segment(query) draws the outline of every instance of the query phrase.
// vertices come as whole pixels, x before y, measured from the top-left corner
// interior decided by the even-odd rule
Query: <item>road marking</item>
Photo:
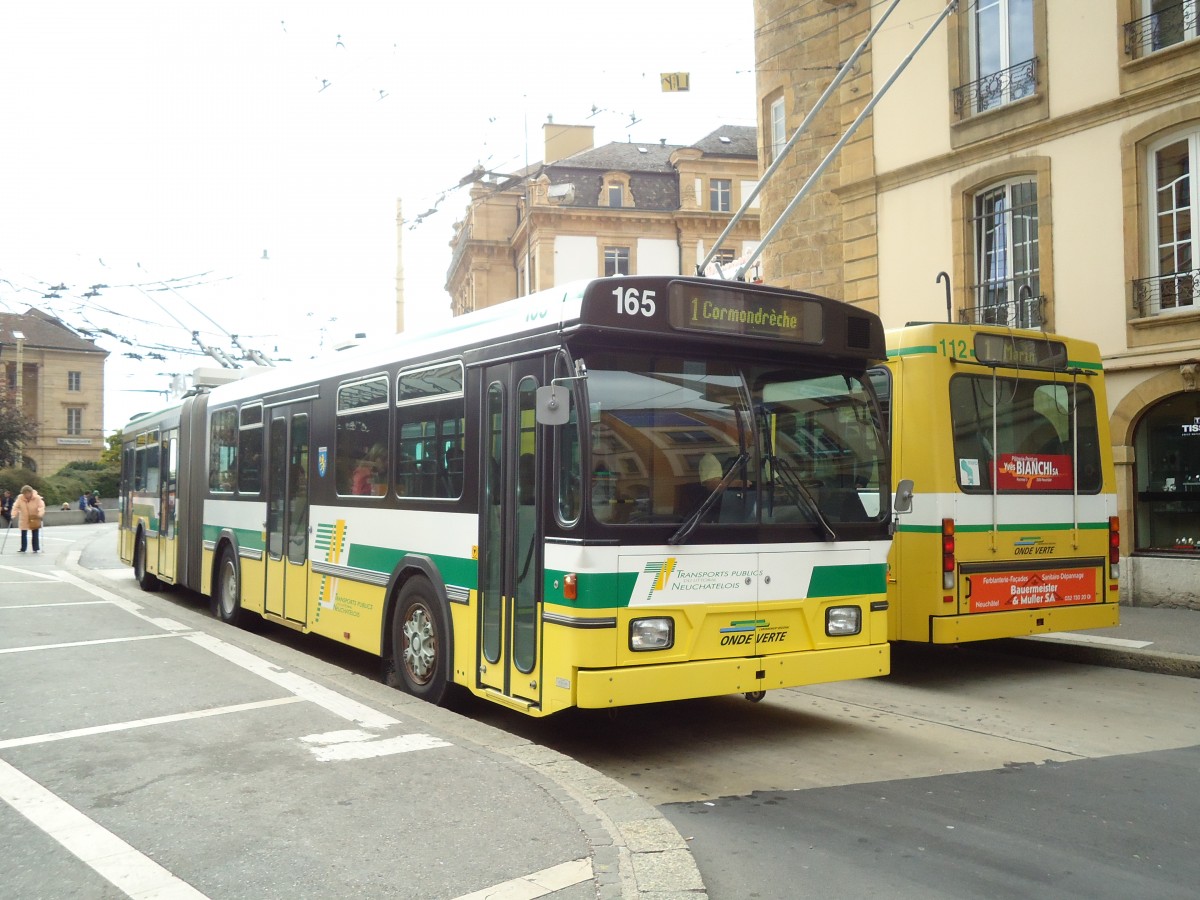
[[[1029,636],[1034,639],[1038,639],[1113,646],[1131,649],[1140,649],[1152,645],[1154,641],[1142,641],[1076,633],[1055,633]]]
[[[107,600],[93,600],[91,601],[71,601],[39,603],[15,605],[0,605],[0,610],[12,610],[35,609],[70,606],[110,604]]]
[[[65,731],[4,740],[0,740],[0,750],[5,749],[115,732],[163,724],[187,721],[221,715],[302,702],[301,698],[293,696],[267,700],[147,718],[143,719],[82,728]]]
[[[134,900],[206,900],[206,896],[173,874],[6,762],[0,759],[0,798],[96,872]]]
[[[85,641],[71,642],[0,649],[0,654],[62,649],[98,645],[176,637],[177,635],[170,633],[133,636]]]
[[[184,638],[189,641],[285,689],[294,694],[362,727],[380,729],[399,724],[399,720],[315,683],[210,635],[194,632]]]
[[[299,739],[305,743],[319,745],[308,747],[316,759],[323,762],[330,761],[360,760],[421,750],[453,746],[449,742],[424,734],[415,733],[386,738],[359,730],[345,730],[341,731],[310,735]]]
[[[58,580],[56,573],[52,572],[43,573],[43,572],[15,566],[4,565],[0,565],[0,571],[6,571],[18,573],[24,576],[32,576],[28,583],[34,583],[42,581],[51,581]],[[16,582],[5,582],[5,584],[10,584]]]
[[[590,858],[583,858],[547,868],[524,877],[511,880],[483,890],[460,896],[457,900],[533,900],[582,882],[594,877]]]

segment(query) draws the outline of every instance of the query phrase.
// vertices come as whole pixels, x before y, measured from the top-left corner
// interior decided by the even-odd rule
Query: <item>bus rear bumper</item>
[[[963,615],[930,617],[930,642],[935,643],[957,643],[993,639],[1017,637],[1063,631],[1076,631],[1112,627],[1119,624],[1119,603],[1114,602],[1092,605],[1054,607]]]
[[[576,705],[582,708],[601,708],[769,690],[804,685],[886,675],[890,673],[890,652],[887,644],[805,651],[761,657],[746,657],[597,670],[577,671]]]

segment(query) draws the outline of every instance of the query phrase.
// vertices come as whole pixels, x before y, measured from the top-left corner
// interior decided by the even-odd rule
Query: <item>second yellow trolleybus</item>
[[[910,513],[899,514],[889,577],[890,635],[893,640],[945,643],[1107,627],[1118,624],[1119,534],[1113,464],[1101,359],[1095,344],[1054,334],[981,325],[920,324],[887,331],[888,365],[872,372],[889,419],[893,469],[914,482]]]

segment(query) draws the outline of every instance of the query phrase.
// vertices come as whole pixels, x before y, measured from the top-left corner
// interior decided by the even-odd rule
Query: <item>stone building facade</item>
[[[694,274],[758,180],[756,129],[738,126],[722,127],[691,145],[621,142],[592,147],[592,127],[545,124],[545,161],[508,175],[476,171],[466,214],[456,225],[446,286],[456,315],[574,280],[617,274]],[[757,246],[759,223],[756,208],[743,217],[718,252],[725,263],[742,258]]]
[[[915,56],[788,225],[762,254],[768,282],[815,290],[877,310],[888,327],[926,320],[1001,321],[1095,341],[1104,357],[1118,481],[1125,596],[1142,605],[1200,605],[1200,230],[1192,227],[1200,201],[1200,42],[1196,0],[1098,0],[1062,4],[1049,0],[994,0],[958,5]],[[755,0],[761,163],[768,164],[869,29],[893,4],[820,0]],[[774,221],[821,159],[946,6],[944,0],[907,0],[898,7],[789,159],[762,192],[763,221]]]
[[[15,399],[27,419],[36,425],[36,436],[24,449],[23,454],[30,467],[42,474],[53,474],[72,461],[98,461],[106,445],[103,432],[104,366],[108,353],[54,317],[36,310],[29,310],[22,314],[0,314],[0,365],[4,373],[4,389]]]

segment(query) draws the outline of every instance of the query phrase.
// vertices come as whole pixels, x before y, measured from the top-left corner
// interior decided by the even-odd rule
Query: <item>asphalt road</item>
[[[460,711],[473,720],[564,753],[624,785],[658,808],[686,839],[712,900],[865,897],[915,898],[1076,897],[1193,897],[1200,872],[1193,825],[1200,791],[1200,680],[1072,662],[1049,646],[1036,658],[1002,653],[986,646],[936,648],[900,646],[894,653],[892,676],[773,692],[757,705],[736,696],[602,712],[575,711],[535,721],[483,702],[467,702]],[[257,636],[354,675],[374,676],[374,659],[268,625]],[[108,770],[108,759],[88,756],[51,767],[93,781],[118,811],[166,773],[142,772],[134,788]],[[239,791],[262,763],[241,760],[229,737],[230,790]],[[179,689],[208,704],[229,686],[183,679]],[[73,702],[82,717],[98,696],[82,665]],[[193,595],[169,595],[163,599],[181,615],[201,615],[205,604]],[[287,857],[290,831],[267,835],[268,865]],[[111,568],[110,550],[93,545],[80,561],[102,572]],[[432,770],[407,788],[432,791],[420,808],[441,807]],[[360,813],[385,817],[394,813],[365,797]],[[434,861],[454,858],[435,843],[427,846]],[[348,818],[333,841],[357,834]],[[286,791],[285,774],[272,770],[273,786]],[[307,733],[301,723],[291,723],[285,733]],[[218,815],[201,832],[222,827]],[[331,792],[334,805],[348,796]],[[157,802],[179,803],[166,793]]]

